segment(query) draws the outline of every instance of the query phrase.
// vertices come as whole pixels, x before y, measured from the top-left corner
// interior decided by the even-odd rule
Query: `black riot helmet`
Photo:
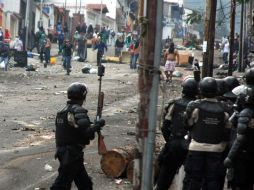
[[[245,77],[246,83],[248,85],[254,85],[254,68],[250,68],[252,69],[248,69],[245,73]]]
[[[83,83],[76,82],[74,83],[73,83],[69,86],[67,91],[68,99],[73,100],[84,100],[86,99],[87,89],[86,85]]]
[[[222,79],[215,79],[217,84],[217,95],[219,96],[223,96],[223,95],[226,91],[226,87],[227,89],[225,81]]]
[[[204,78],[203,78],[199,84],[201,95],[206,98],[212,98],[216,97],[217,93],[217,84],[215,79],[211,77],[206,77]]]
[[[192,96],[192,97],[197,95],[198,93],[198,84],[194,78],[189,78],[185,79],[182,83],[182,92],[183,94],[188,96]]]
[[[231,91],[236,87],[240,85],[240,84],[236,77],[232,76],[227,76],[229,77],[224,78],[225,84],[226,82],[227,91]]]

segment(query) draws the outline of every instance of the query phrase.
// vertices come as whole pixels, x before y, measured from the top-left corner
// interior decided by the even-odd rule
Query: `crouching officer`
[[[223,164],[224,157],[224,152],[226,149],[228,138],[230,131],[228,124],[229,112],[227,105],[217,100],[217,84],[215,78],[207,77],[202,79],[199,85],[202,99],[190,102],[186,109],[186,126],[191,135],[191,141],[189,145],[189,150],[185,164],[186,179],[188,179],[184,185],[183,189],[194,190],[206,189],[207,190],[223,190],[224,178],[226,170]]]
[[[184,128],[183,117],[186,107],[190,101],[195,100],[198,93],[198,84],[194,78],[188,78],[182,82],[182,97],[171,100],[169,102],[165,109],[162,130],[161,128],[166,143],[158,158],[159,171],[156,182],[156,190],[168,190],[174,178],[174,177],[178,170],[182,165],[185,160],[187,154],[188,148],[188,141],[184,138],[187,134],[187,132]]]
[[[79,190],[92,190],[92,182],[86,171],[85,166],[84,168],[83,150],[90,142],[90,140],[93,140],[95,136],[95,132],[100,131],[105,124],[105,120],[101,119],[92,126],[89,118],[87,114],[88,111],[82,107],[83,104],[86,99],[87,92],[87,88],[85,84],[79,83],[76,82],[70,85],[67,91],[69,101],[67,101],[67,105],[63,109],[57,113],[55,124],[56,124],[56,130],[55,134],[57,151],[56,152],[56,158],[58,158],[60,165],[58,170],[59,174],[51,188],[51,190],[70,190],[73,180]]]
[[[254,152],[254,97],[254,69],[252,68],[247,71],[245,76],[247,85],[239,88],[240,91],[235,94],[242,97],[244,96],[245,102],[243,110],[239,113],[238,117],[237,126],[237,135],[227,157],[224,162],[225,166],[231,170],[229,171],[233,171],[231,184],[233,189],[246,190],[252,190],[254,185]]]

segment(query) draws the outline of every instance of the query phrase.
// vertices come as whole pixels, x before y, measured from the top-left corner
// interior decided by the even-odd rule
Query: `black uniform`
[[[188,151],[188,140],[184,137],[188,134],[184,127],[183,118],[186,107],[190,101],[195,100],[195,96],[198,92],[197,84],[194,79],[190,78],[183,82],[183,97],[172,100],[169,102],[165,109],[163,125],[161,129],[166,143],[159,155],[158,160],[159,170],[158,175],[156,181],[156,190],[168,190],[173,180],[175,175],[184,162]]]
[[[194,190],[200,190],[201,188],[207,190],[223,190],[224,178],[226,170],[223,165],[223,161],[225,157],[225,152],[230,131],[228,124],[229,111],[227,105],[218,101],[216,98],[217,83],[212,77],[207,77],[202,80],[200,84],[201,95],[205,98],[188,103],[186,110],[186,124],[187,128],[190,132],[191,140],[189,147],[189,152],[185,164],[186,178],[183,189]],[[203,85],[208,86],[208,88],[202,89]]]
[[[88,111],[81,106],[79,102],[84,100],[87,92],[85,86],[81,86],[83,84],[75,83],[70,87],[75,91],[68,91],[68,97],[80,98],[83,96],[83,100],[77,99],[68,101],[66,106],[60,111],[57,114],[55,123],[56,127],[55,138],[56,136],[56,143],[57,149],[55,157],[59,159],[60,165],[58,170],[59,174],[51,188],[51,190],[70,190],[73,180],[79,190],[92,190],[92,182],[86,171],[85,166],[84,168],[83,150],[90,142],[90,140],[93,140],[95,136],[95,132],[100,130],[105,123],[105,121],[99,122],[92,126],[89,118],[87,114]],[[80,88],[84,87],[84,89]]]
[[[230,168],[233,168],[233,175],[232,186],[241,190],[253,190],[254,180],[254,126],[253,122],[254,116],[254,105],[248,106],[240,112],[238,119],[237,130],[237,136],[225,161],[225,165]]]

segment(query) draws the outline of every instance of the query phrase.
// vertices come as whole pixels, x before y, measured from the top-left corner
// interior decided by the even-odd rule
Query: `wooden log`
[[[120,177],[126,177],[132,182],[133,173],[134,161],[133,161],[135,153],[137,153],[137,148],[132,145],[133,146],[127,146],[120,148],[116,148],[106,152],[106,153],[102,155],[100,165],[101,163],[101,168],[105,175],[109,177],[115,177],[113,178]],[[164,145],[164,142],[162,138],[160,140],[158,137],[155,146],[155,152],[156,158],[160,151],[160,147]]]
[[[113,149],[109,151],[102,155],[101,162],[101,168],[105,175],[109,177],[126,177],[126,169],[130,161],[133,160],[136,148],[132,146],[125,146],[127,147]]]

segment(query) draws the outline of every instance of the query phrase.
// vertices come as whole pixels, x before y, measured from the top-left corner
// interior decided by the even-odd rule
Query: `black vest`
[[[195,123],[191,134],[193,139],[199,143],[218,144],[224,140],[225,125],[224,118],[225,120],[224,108],[220,102],[211,102],[205,100],[201,101],[198,107],[199,110],[199,114],[197,122]]]
[[[184,129],[184,113],[189,102],[195,100],[193,99],[188,99],[184,97],[180,99],[177,99],[174,103],[174,108],[172,116],[172,120],[171,131],[173,136],[178,137],[182,137],[186,135],[187,134],[187,130]]]
[[[73,105],[68,104],[63,110],[57,113],[55,124],[56,126],[55,139],[56,137],[56,144],[57,146],[76,145],[80,145],[85,146],[83,145],[89,144],[90,140],[86,138],[84,138],[83,134],[82,134],[80,129],[74,127],[68,124],[68,121],[67,116],[68,112],[73,112],[73,108],[72,110]]]
[[[246,138],[247,138],[244,145],[243,146],[243,150],[244,150],[249,153],[254,153],[254,122],[253,123],[254,115],[254,108],[252,107],[248,108],[246,108],[240,112],[240,117],[249,117],[249,122],[247,127],[246,128],[245,135],[246,133]],[[238,127],[242,126],[240,125],[244,125],[247,123],[242,123],[238,122]]]

